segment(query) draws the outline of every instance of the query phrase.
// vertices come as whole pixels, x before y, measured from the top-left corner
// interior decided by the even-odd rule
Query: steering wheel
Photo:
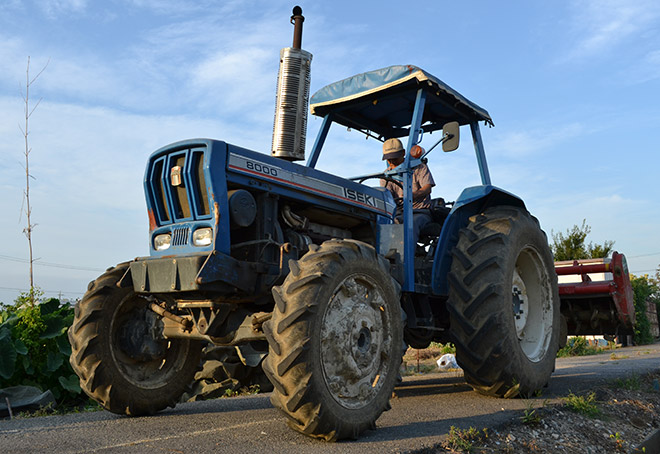
[[[403,184],[399,181],[389,176],[385,175],[371,175],[373,176],[368,176],[364,178],[362,178],[357,182],[362,183],[366,180],[371,179],[381,179],[394,184],[398,186],[402,189],[403,189]]]

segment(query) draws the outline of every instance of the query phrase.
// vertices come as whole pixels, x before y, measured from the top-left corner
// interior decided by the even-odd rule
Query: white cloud
[[[256,129],[248,123],[231,124],[234,119],[185,115],[134,114],[114,109],[51,102],[45,98],[31,119],[31,144],[30,167],[35,179],[32,183],[33,222],[38,224],[35,234],[35,254],[45,262],[103,268],[134,257],[148,254],[147,232],[148,228],[142,181],[147,159],[152,152],[168,143],[188,138],[201,137],[219,138],[238,145],[267,152],[260,144],[269,145],[271,127]],[[0,97],[0,134],[4,139],[0,144],[0,170],[3,176],[0,188],[0,210],[6,215],[0,225],[0,235],[3,239],[2,255],[23,258],[27,257],[27,245],[19,221],[25,176],[22,166],[23,139],[17,125],[22,113],[22,100],[17,97]],[[60,269],[37,266],[37,284],[44,289],[56,291],[83,292],[87,282],[100,272],[70,271],[63,276]],[[27,286],[23,264],[0,259],[0,287],[23,288]],[[17,292],[0,290],[0,301],[10,302]]]
[[[219,10],[230,11],[241,4],[240,0],[215,1],[211,0],[123,0],[128,8],[134,8],[152,11],[157,14],[169,16],[178,15],[190,16],[192,14],[201,13],[208,14],[210,10],[216,12]]]
[[[575,224],[581,224],[583,218],[593,228],[587,240],[600,243],[606,240],[616,240],[615,250],[631,255],[640,254],[647,250],[647,246],[651,248],[656,247],[660,251],[660,241],[655,239],[649,244],[649,235],[645,230],[649,222],[646,211],[650,201],[637,197],[635,189],[627,187],[608,187],[605,192],[600,184],[589,187],[582,186],[579,190],[569,187],[554,186],[551,194],[531,199],[531,204],[539,209],[536,214],[543,221],[546,232],[563,232]]]
[[[587,132],[585,126],[579,123],[572,123],[564,125],[553,127],[546,126],[541,129],[530,129],[514,131],[495,135],[489,148],[489,153],[504,157],[515,159],[522,158],[545,153],[548,150],[575,137],[585,134]]]
[[[621,51],[620,45],[626,42],[631,38],[657,26],[657,22],[660,15],[660,4],[654,0],[640,0],[632,2],[627,0],[580,0],[571,3],[572,22],[568,37],[572,38],[571,49],[564,57],[563,61],[571,61],[582,58],[587,58]]]
[[[625,69],[624,78],[634,84],[639,84],[649,82],[660,78],[660,50],[654,50],[648,52],[646,55],[633,65]]]
[[[49,17],[53,18],[60,14],[81,13],[85,11],[89,0],[35,0],[35,2],[40,9]]]

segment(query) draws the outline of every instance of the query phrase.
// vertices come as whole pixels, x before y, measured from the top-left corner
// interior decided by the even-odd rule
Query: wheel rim
[[[373,279],[365,275],[357,274],[346,278],[337,286],[321,320],[320,347],[320,359],[327,388],[335,401],[347,409],[358,409],[367,406],[379,392],[387,378],[392,342],[392,331],[383,290],[373,283]]]
[[[521,349],[529,360],[533,362],[540,361],[544,356],[549,346],[552,333],[553,310],[551,281],[549,274],[538,251],[530,246],[521,251],[517,259],[512,281],[512,305],[515,329]]]
[[[168,340],[162,337],[162,323],[157,315],[148,309],[146,300],[132,294],[124,298],[116,308],[111,325],[112,341],[110,348],[112,357],[119,371],[125,379],[137,387],[145,389],[154,389],[162,387],[170,383],[173,377],[182,369],[188,353],[189,343],[178,340]]]

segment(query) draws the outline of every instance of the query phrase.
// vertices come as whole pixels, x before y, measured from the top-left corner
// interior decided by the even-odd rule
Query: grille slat
[[[172,245],[177,246],[186,245],[188,242],[189,232],[190,234],[190,228],[182,228],[174,229],[172,236]]]

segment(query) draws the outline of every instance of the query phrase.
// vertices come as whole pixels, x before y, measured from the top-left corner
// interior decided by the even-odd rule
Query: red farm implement
[[[602,335],[610,340],[617,336],[632,335],[635,318],[632,289],[625,255],[614,252],[611,258],[554,262],[559,281],[558,289],[561,302],[562,326],[566,331],[566,335]]]

